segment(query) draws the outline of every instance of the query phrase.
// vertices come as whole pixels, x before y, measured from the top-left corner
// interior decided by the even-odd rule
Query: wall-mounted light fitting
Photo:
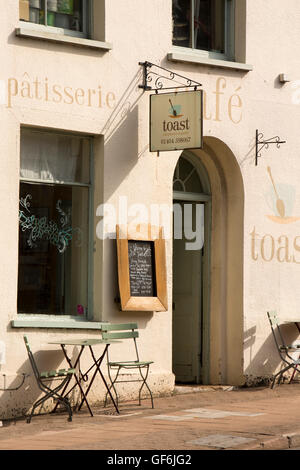
[[[285,73],[281,73],[278,78],[279,78],[279,82],[282,83],[287,83],[291,81],[291,77],[287,74]]]

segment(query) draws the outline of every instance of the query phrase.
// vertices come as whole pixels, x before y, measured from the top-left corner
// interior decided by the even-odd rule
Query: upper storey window
[[[223,59],[232,59],[234,55],[234,0],[173,0],[173,45],[199,50],[208,56]]]
[[[20,20],[48,27],[53,27],[62,29],[64,34],[82,37],[88,37],[88,32],[89,0],[19,0],[20,10]]]

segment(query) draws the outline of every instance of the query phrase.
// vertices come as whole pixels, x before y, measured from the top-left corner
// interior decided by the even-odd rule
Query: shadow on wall
[[[245,369],[244,374],[246,378],[246,385],[250,386],[257,385],[268,382],[272,375],[283,367],[283,362],[280,357],[272,334],[270,328],[269,322],[266,315],[265,329],[266,331],[270,330],[270,333],[258,351],[253,355],[252,350],[256,337],[256,327],[254,326],[245,332],[244,343],[244,353],[249,359],[249,366]],[[282,325],[282,330],[283,336],[285,341],[290,344],[297,340],[299,341],[299,336],[298,331],[295,325]],[[295,355],[300,356],[300,352]]]
[[[105,176],[104,197],[105,203],[110,198],[119,187],[136,164],[138,159],[138,108],[137,106],[127,114],[126,118],[114,133],[110,140],[105,144],[104,153],[105,157],[104,162],[104,166]]]
[[[142,81],[142,70],[139,70],[135,75],[114,109],[109,119],[100,131],[104,136],[104,153],[105,157],[104,164],[106,178],[105,183],[105,201],[110,197],[126,178],[146,148],[139,152],[139,116],[138,103],[145,92],[138,87]]]
[[[108,201],[118,188],[122,195],[122,183],[126,184],[126,179],[140,158],[148,149],[148,145],[139,150],[139,102],[145,92],[139,87],[143,80],[143,71],[141,67],[134,76],[118,102],[108,121],[100,131],[104,136],[104,168],[105,174],[104,203]],[[144,329],[153,316],[154,312],[139,312],[135,311],[125,312],[120,312],[120,303],[116,300],[119,298],[118,281],[118,270],[116,242],[115,238],[108,238],[104,240],[104,247],[105,259],[110,261],[105,263],[104,291],[106,292],[105,298],[108,299],[103,311],[109,313],[109,318],[102,318],[113,322],[123,322],[137,321],[139,329]],[[116,211],[116,215],[118,215],[118,207],[115,207]],[[115,237],[115,230],[110,236]],[[127,186],[125,193],[129,191]]]
[[[29,412],[34,402],[43,395],[37,385],[31,365],[27,355],[27,352],[24,344],[24,357],[26,359],[15,373],[17,377],[8,383],[4,391],[0,383],[0,420],[4,420],[23,417]],[[40,372],[60,369],[69,367],[65,359],[61,349],[36,351],[32,348],[35,361]],[[54,406],[53,401],[50,399],[36,409],[35,414],[50,412]],[[80,403],[80,395],[77,390],[71,391],[69,397],[73,405]],[[74,346],[72,356],[68,350],[72,363],[78,355],[78,348]],[[24,374],[26,378],[22,386],[22,375]],[[28,335],[30,345],[30,332],[26,330],[26,335]],[[3,368],[0,372],[0,376],[6,373]],[[23,335],[20,334],[20,340],[24,343],[23,339]]]

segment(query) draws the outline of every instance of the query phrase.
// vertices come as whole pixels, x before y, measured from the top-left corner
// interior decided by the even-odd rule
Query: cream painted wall
[[[73,337],[94,336],[92,331],[61,331],[49,329],[12,329],[9,322],[16,318],[18,251],[18,206],[19,142],[20,126],[24,125],[86,133],[95,136],[96,182],[95,208],[104,201],[118,206],[119,198],[126,195],[129,203],[172,203],[172,175],[181,152],[162,153],[159,157],[149,152],[149,93],[137,88],[142,81],[140,61],[150,61],[201,82],[205,93],[204,136],[222,140],[236,160],[244,190],[244,215],[227,219],[226,236],[238,238],[243,232],[243,259],[238,261],[243,271],[239,286],[242,307],[236,308],[234,299],[218,297],[217,301],[225,307],[227,336],[225,357],[224,352],[225,343],[219,342],[210,364],[210,382],[242,383],[268,376],[279,366],[272,341],[266,315],[267,309],[276,309],[283,318],[298,312],[300,301],[298,285],[300,256],[300,220],[282,225],[267,217],[274,214],[267,195],[273,191],[266,167],[271,167],[276,184],[294,187],[295,197],[290,203],[291,216],[300,217],[300,196],[298,192],[299,164],[299,131],[300,105],[295,94],[299,88],[300,66],[298,58],[300,13],[299,1],[291,0],[285,4],[278,0],[242,0],[241,15],[238,26],[240,36],[246,35],[245,46],[241,38],[239,57],[245,56],[245,62],[253,65],[253,71],[247,73],[231,69],[168,61],[166,57],[172,50],[171,0],[110,0],[105,7],[105,37],[97,30],[94,37],[113,43],[112,51],[103,52],[37,40],[17,38],[14,31],[18,24],[18,0],[0,1],[2,14],[0,20],[0,49],[2,61],[0,80],[7,93],[0,105],[0,120],[3,137],[0,144],[2,179],[1,207],[3,227],[0,233],[2,256],[1,284],[4,293],[0,307],[0,337],[7,345],[7,364],[1,368],[0,373],[12,373],[12,386],[20,380],[14,374],[29,371],[22,335],[26,331],[35,351],[54,349],[47,341],[67,334]],[[141,344],[143,355],[155,360],[151,382],[155,393],[171,393],[173,385],[171,349],[172,295],[172,242],[167,240],[167,264],[169,311],[162,313],[121,313],[114,301],[117,294],[117,279],[114,240],[98,241],[96,237],[94,295],[95,319],[118,321],[137,320],[141,329]],[[34,394],[31,379],[26,379],[31,388],[12,393],[0,393],[0,415],[21,414],[28,408]],[[236,184],[225,171],[229,166],[227,153],[221,151],[215,156],[226,193],[234,194],[226,209],[236,215],[235,198],[240,197],[227,186]],[[278,135],[287,142],[278,150],[275,145],[264,151],[255,167],[255,132],[257,128],[267,138]],[[232,255],[227,268],[233,281],[236,267]],[[279,84],[279,73],[287,73],[292,81],[286,84]],[[53,351],[53,366],[60,366],[63,356]],[[99,383],[95,390],[94,401],[102,399],[103,391]],[[284,186],[282,199],[291,197]],[[271,255],[272,242],[275,246],[272,260],[266,261]],[[243,220],[243,226],[232,226],[238,220]],[[236,334],[230,332],[234,325],[239,325]],[[232,370],[236,356],[238,372]],[[228,292],[235,295],[232,285]],[[246,11],[246,25],[242,21]],[[211,332],[217,334],[218,326]],[[122,354],[127,349],[122,344]]]

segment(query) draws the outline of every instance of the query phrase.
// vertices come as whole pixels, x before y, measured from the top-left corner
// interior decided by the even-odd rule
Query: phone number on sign
[[[161,144],[168,144],[185,143],[189,143],[191,141],[191,137],[179,137],[175,139],[174,138],[164,139],[161,140]]]

